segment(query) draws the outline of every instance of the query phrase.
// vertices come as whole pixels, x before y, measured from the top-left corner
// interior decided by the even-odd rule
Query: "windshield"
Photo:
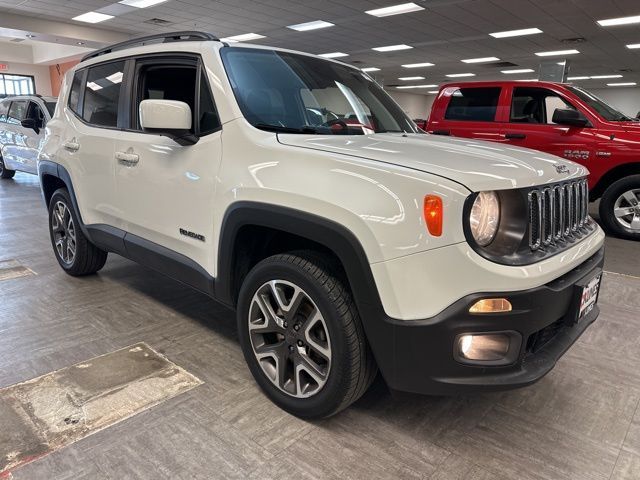
[[[396,132],[418,133],[416,126],[378,84],[367,75],[359,70],[330,61],[298,54],[269,50],[227,47],[222,49],[222,58],[236,98],[244,116],[255,127],[271,131],[286,133],[363,135],[375,133]]]
[[[588,105],[607,121],[633,121],[634,119],[618,111],[604,102],[593,94],[581,88],[570,86],[569,89],[584,102]]]
[[[50,116],[53,117],[56,105],[56,103],[54,102],[45,102],[45,105],[48,111]]]

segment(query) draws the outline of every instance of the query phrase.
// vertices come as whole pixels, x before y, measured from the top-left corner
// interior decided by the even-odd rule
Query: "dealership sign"
[[[9,69],[9,65],[4,63],[0,63],[0,71],[8,71]]]

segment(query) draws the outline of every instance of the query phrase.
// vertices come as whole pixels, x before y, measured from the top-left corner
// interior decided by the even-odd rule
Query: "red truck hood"
[[[382,162],[391,165],[396,165],[433,174],[450,179],[464,185],[472,191],[507,189],[528,187],[586,176],[588,172],[585,168],[577,164],[552,155],[533,150],[481,141],[424,134],[407,134],[388,133],[368,135],[314,135],[278,134],[278,141],[283,144]]]

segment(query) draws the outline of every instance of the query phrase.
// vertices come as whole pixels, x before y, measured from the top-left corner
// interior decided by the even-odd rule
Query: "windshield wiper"
[[[258,129],[280,133],[291,133],[310,134],[314,134],[319,133],[317,129],[311,126],[303,126],[299,128],[295,127],[288,127],[280,125],[259,123],[254,125]]]

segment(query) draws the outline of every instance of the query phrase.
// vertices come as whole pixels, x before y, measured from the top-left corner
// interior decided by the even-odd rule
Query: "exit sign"
[[[9,67],[9,65],[8,64],[0,63],[0,71],[8,71]]]

